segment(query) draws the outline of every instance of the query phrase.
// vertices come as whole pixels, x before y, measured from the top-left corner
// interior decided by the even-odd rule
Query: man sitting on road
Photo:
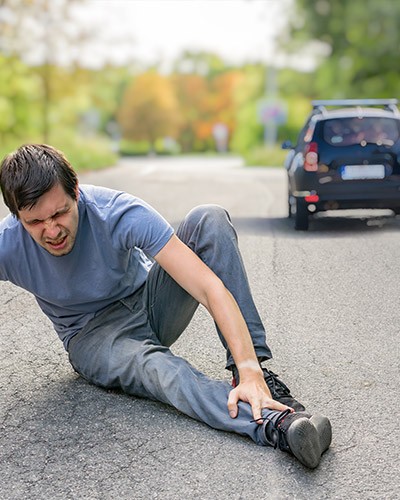
[[[331,427],[328,418],[306,414],[304,407],[292,397],[288,388],[273,372],[261,367],[261,363],[273,357],[265,339],[265,331],[253,301],[234,230],[227,212],[219,206],[209,205],[197,207],[189,213],[176,231],[147,203],[129,194],[95,186],[79,185],[76,173],[62,153],[49,146],[32,144],[23,146],[6,157],[1,164],[0,185],[5,202],[11,212],[0,224],[0,279],[9,281],[33,293],[42,310],[52,322],[68,353],[73,368],[89,382],[105,388],[122,388],[126,393],[163,402],[214,428],[250,436],[258,445],[270,445],[291,453],[307,467],[315,468],[331,441]],[[227,382],[210,379],[169,350],[188,325],[199,303],[205,306],[215,321],[220,338],[227,352],[227,368],[233,372],[234,389]]]

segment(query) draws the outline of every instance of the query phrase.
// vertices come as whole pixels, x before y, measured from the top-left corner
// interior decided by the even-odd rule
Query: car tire
[[[306,202],[302,199],[297,198],[296,201],[296,209],[295,224],[295,228],[296,230],[300,230],[307,231],[309,227],[309,216]]]
[[[291,195],[289,191],[288,196],[288,218],[292,218],[293,214],[292,206],[291,201]]]

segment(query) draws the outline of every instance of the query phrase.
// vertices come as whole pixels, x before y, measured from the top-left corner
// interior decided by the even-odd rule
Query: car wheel
[[[296,208],[295,225],[295,229],[298,230],[304,230],[304,231],[308,230],[309,224],[309,216],[306,202],[302,199],[297,198],[299,199],[296,199]]]
[[[288,196],[288,216],[290,219],[293,215],[292,205],[291,200],[292,197],[289,191]]]

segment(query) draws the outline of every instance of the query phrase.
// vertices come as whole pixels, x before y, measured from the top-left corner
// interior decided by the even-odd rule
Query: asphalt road
[[[269,342],[275,357],[270,366],[283,377],[294,393],[311,412],[329,415],[334,429],[333,443],[317,470],[308,471],[289,455],[270,448],[263,448],[242,437],[210,429],[164,405],[89,386],[74,374],[59,340],[29,294],[6,283],[0,283],[0,499],[186,499],[400,499],[399,466],[399,295],[400,258],[399,241],[400,218],[359,212],[346,218],[332,217],[313,220],[307,233],[295,231],[286,216],[286,189],[283,169],[244,169],[236,159],[145,159],[121,162],[116,168],[81,176],[81,182],[100,184],[129,191],[149,201],[175,226],[190,208],[199,203],[218,203],[228,208],[236,225],[254,296],[268,331]],[[207,314],[201,309],[173,350],[212,377],[230,379],[224,368],[224,354]],[[7,213],[1,204],[0,215]]]

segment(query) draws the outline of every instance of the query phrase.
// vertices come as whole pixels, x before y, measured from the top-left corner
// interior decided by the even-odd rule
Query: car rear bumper
[[[311,201],[318,211],[337,209],[366,208],[388,208],[392,209],[400,207],[400,178],[393,179],[389,179],[377,181],[356,181],[335,183],[322,185],[314,184],[314,189],[302,190],[297,190],[292,193],[296,198],[306,198],[311,195],[318,195],[318,200]]]

